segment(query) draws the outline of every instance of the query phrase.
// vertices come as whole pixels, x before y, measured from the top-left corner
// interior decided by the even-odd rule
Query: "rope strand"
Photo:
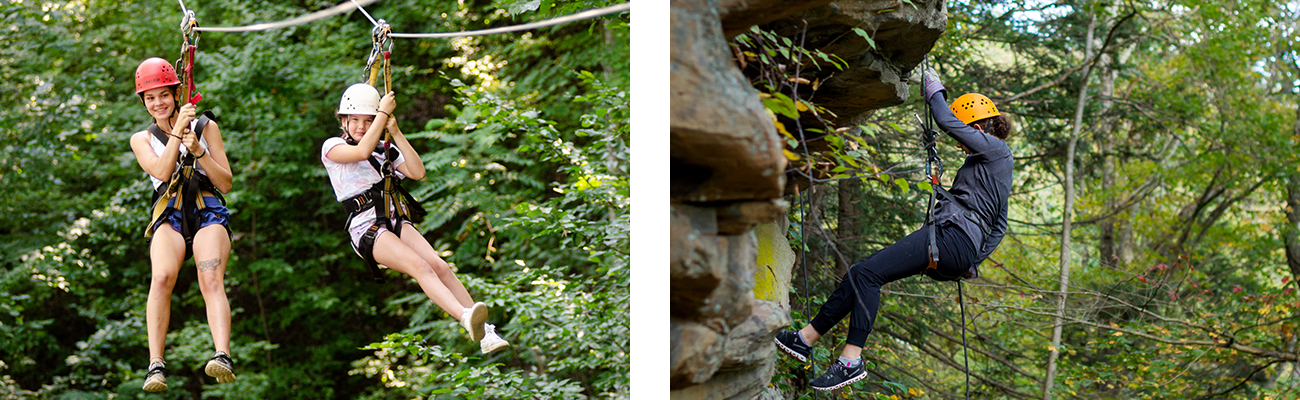
[[[390,37],[401,38],[420,38],[424,39],[435,38],[445,38],[475,36],[522,31],[561,24],[615,13],[630,10],[630,2],[594,9],[556,18],[518,25],[496,28],[472,31],[433,33],[391,33]]]
[[[321,10],[293,18],[275,22],[267,23],[261,23],[241,26],[229,27],[197,27],[195,30],[213,32],[248,32],[268,30],[300,25],[319,20],[336,15],[341,14],[364,5],[375,3],[380,0],[353,0],[352,4],[342,3],[330,8]]]

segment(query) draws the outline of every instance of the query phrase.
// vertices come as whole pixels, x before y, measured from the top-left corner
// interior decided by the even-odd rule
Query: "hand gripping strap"
[[[187,154],[182,158],[180,168],[175,169],[170,179],[162,185],[154,192],[151,210],[151,218],[146,230],[145,237],[150,239],[158,224],[158,220],[170,209],[178,209],[182,211],[182,235],[189,245],[198,227],[196,210],[207,209],[198,191],[203,189],[216,195],[222,204],[226,203],[224,198],[207,177],[194,172],[195,159],[192,154]],[[209,111],[205,111],[196,120],[194,133],[201,138],[204,127],[216,117]],[[149,132],[165,145],[171,137],[155,124],[151,124],[148,128]],[[173,199],[177,200],[169,207],[168,205]]]

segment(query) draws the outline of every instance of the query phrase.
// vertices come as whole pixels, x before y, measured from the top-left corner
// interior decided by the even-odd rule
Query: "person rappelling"
[[[191,42],[190,31],[186,35],[181,65],[185,80],[181,81],[177,68],[161,58],[146,58],[135,71],[135,89],[153,122],[148,128],[131,136],[130,144],[139,164],[149,177],[154,190],[150,221],[146,228],[151,260],[151,280],[146,309],[146,323],[150,359],[143,390],[154,392],[167,389],[164,350],[170,315],[171,295],[183,262],[190,257],[194,258],[215,350],[203,370],[220,383],[234,382],[235,378],[230,351],[231,312],[224,285],[224,278],[231,246],[229,224],[230,214],[221,195],[232,190],[233,176],[225,151],[220,129],[209,111],[195,117],[199,95],[194,95],[193,66],[197,34]]]
[[[937,175],[931,175],[934,193],[931,209],[923,226],[895,243],[852,264],[838,286],[809,323],[796,331],[782,331],[775,337],[775,344],[783,352],[805,363],[810,358],[813,344],[848,315],[850,323],[846,342],[839,357],[824,374],[810,381],[810,387],[824,391],[838,389],[865,378],[868,374],[860,353],[873,327],[880,308],[880,288],[886,284],[921,273],[941,282],[979,277],[978,267],[1000,243],[1006,231],[1008,200],[1012,186],[1014,159],[1006,140],[1013,130],[1011,124],[997,109],[994,103],[984,95],[972,93],[958,97],[951,105],[947,104],[946,90],[935,72],[927,66],[923,68],[923,96],[931,111],[930,115],[967,155],[950,188],[945,190],[938,185]]]
[[[482,354],[493,353],[510,345],[495,332],[495,326],[487,322],[489,310],[485,303],[474,301],[458,277],[414,225],[413,219],[423,214],[422,208],[401,185],[401,179],[423,180],[426,172],[420,156],[403,135],[392,113],[396,106],[395,94],[390,90],[383,97],[371,83],[357,83],[347,88],[341,97],[336,115],[342,134],[327,139],[322,146],[321,159],[328,173],[336,198],[349,214],[346,226],[353,249],[365,262],[377,280],[382,281],[379,264],[415,278],[428,298],[453,317],[457,317],[473,341],[479,342]],[[388,52],[379,50],[385,38],[377,33],[375,49],[368,62],[369,81],[374,82],[381,60],[385,71],[385,87],[389,86]]]

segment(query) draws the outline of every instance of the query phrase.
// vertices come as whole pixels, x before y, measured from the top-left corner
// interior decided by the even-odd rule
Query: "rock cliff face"
[[[734,62],[726,40],[756,24],[790,38],[806,30],[807,46],[838,55],[851,65],[823,83],[817,93],[818,102],[847,121],[865,112],[902,103],[908,94],[905,77],[931,48],[947,24],[942,0],[914,0],[916,7],[894,0],[785,2],[777,0],[671,0],[671,232],[670,298],[671,322],[671,385],[673,398],[720,399],[782,398],[781,393],[764,392],[775,369],[776,350],[771,341],[778,330],[790,324],[788,291],[794,257],[784,236],[787,205],[782,197],[787,182],[781,141],[756,92]],[[874,38],[875,48],[851,30],[861,28]]]

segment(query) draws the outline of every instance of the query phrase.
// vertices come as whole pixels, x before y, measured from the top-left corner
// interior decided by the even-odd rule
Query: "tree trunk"
[[[1092,66],[1084,66],[1078,100],[1066,156],[1064,181],[1065,193],[1062,234],[1061,238],[1059,292],[1047,370],[1047,376],[1043,391],[1043,400],[1050,400],[1056,371],[1056,363],[1059,355],[1070,270],[1070,251],[1071,221],[1074,205],[1073,164],[1085,106],[1088,99],[1087,93],[1088,79]],[[1091,15],[1087,32],[1084,59],[1092,57],[1094,32],[1096,25],[1096,15]]]
[[[861,235],[858,222],[862,217],[857,203],[862,190],[862,181],[857,179],[847,179],[838,182],[838,203],[839,209],[836,236],[840,245],[838,253],[834,254],[836,261],[836,276],[843,276],[858,253],[858,243],[857,238]]]
[[[1114,83],[1118,76],[1118,71],[1111,67],[1111,57],[1107,55],[1101,55],[1098,60],[1099,74],[1099,92],[1098,109],[1103,118],[1096,134],[1096,138],[1103,161],[1102,166],[1102,188],[1112,188],[1115,183],[1116,160],[1114,153],[1114,143],[1117,137],[1114,131],[1114,120],[1107,115],[1113,105]],[[1110,217],[1100,222],[1099,241],[1099,261],[1101,265],[1115,266],[1118,259],[1116,239],[1116,228],[1122,216],[1117,214]],[[1114,211],[1117,206],[1117,196],[1108,196],[1105,202],[1104,210],[1109,213]]]
[[[1300,280],[1300,259],[1300,174],[1295,171],[1291,171],[1287,179],[1287,194],[1286,205],[1287,227],[1284,234],[1285,251],[1288,267],[1293,275],[1293,279]],[[1298,107],[1296,121],[1293,131],[1293,135],[1300,136],[1300,107]]]
[[[1286,203],[1285,212],[1286,210],[1287,223],[1284,234],[1284,241],[1286,261],[1292,276],[1292,280],[1296,286],[1300,288],[1300,173],[1292,170],[1287,178]],[[1293,137],[1300,137],[1300,107],[1297,107],[1296,122],[1293,129]],[[1296,337],[1300,332],[1293,332],[1289,342],[1291,346],[1290,351],[1296,352]],[[1294,362],[1291,369],[1293,376],[1300,376],[1300,362]]]

